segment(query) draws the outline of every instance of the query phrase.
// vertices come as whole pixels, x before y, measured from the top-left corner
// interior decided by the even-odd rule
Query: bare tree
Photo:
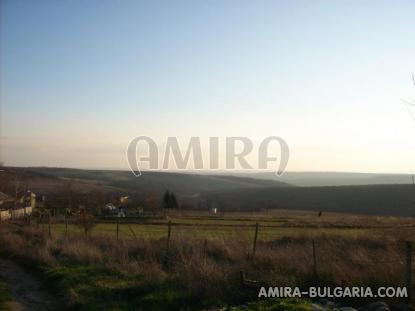
[[[95,219],[93,215],[84,210],[80,210],[78,214],[76,215],[74,223],[77,226],[82,230],[84,231],[85,237],[87,237],[90,232],[96,224]]]
[[[415,108],[415,99],[413,98],[410,98],[406,99],[401,99],[401,100],[405,105],[405,106],[408,111],[408,112],[413,120],[415,121],[415,114],[411,111],[411,107],[414,108]],[[415,87],[415,77],[413,73],[412,75],[412,82]]]

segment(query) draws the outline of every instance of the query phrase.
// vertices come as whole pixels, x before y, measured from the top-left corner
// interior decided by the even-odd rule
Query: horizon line
[[[240,173],[249,173],[253,174],[260,173],[270,173],[275,174],[275,170],[265,170],[249,169],[241,170],[219,169],[187,169],[177,169],[155,170],[142,169],[143,172],[174,173],[184,173],[182,174],[191,173]],[[86,168],[77,167],[61,166],[46,166],[42,165],[38,166],[29,166],[7,165],[3,165],[2,168],[35,168],[58,169],[87,170],[100,171],[132,171],[128,168],[92,168],[94,167]],[[360,172],[346,171],[315,171],[294,170],[290,171],[285,171],[283,175],[279,176],[275,176],[281,178],[284,174],[291,173],[312,173],[335,174],[361,174],[384,175],[414,175],[411,173],[385,172],[366,172],[358,171]]]

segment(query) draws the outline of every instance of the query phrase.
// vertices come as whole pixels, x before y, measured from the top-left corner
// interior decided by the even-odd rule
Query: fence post
[[[49,238],[51,238],[51,214],[49,210],[48,215],[48,230]]]
[[[408,304],[412,303],[411,302],[412,294],[411,296],[412,286],[412,242],[410,241],[406,241],[406,285],[408,293]]]
[[[259,223],[256,223],[255,228],[255,232],[253,244],[253,250],[252,259],[256,258],[255,257],[256,251],[257,242],[258,234],[259,227]]]
[[[167,240],[167,252],[169,249],[170,244],[171,232],[171,221],[169,221],[168,224]]]
[[[316,251],[315,242],[313,238],[312,242],[313,258],[313,273],[315,278],[319,277],[318,276],[317,271],[317,264]]]
[[[117,241],[119,238],[119,223],[120,221],[118,216],[117,218],[116,229],[116,233]]]
[[[45,227],[46,221],[45,215],[46,211],[42,211],[39,216],[39,223],[42,230],[43,231],[45,231]]]
[[[65,214],[65,237],[67,237],[68,231],[68,220],[66,212]]]
[[[207,250],[207,239],[204,240],[203,249],[203,256],[204,262],[206,262]]]

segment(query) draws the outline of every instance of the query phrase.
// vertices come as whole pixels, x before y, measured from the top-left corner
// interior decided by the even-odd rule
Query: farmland
[[[211,240],[219,239],[240,240],[250,240],[254,237],[255,225],[259,223],[259,232],[258,239],[267,241],[287,236],[296,236],[300,235],[315,236],[323,234],[350,237],[357,237],[372,236],[381,237],[398,231],[409,236],[415,232],[415,221],[411,218],[364,216],[359,216],[346,214],[326,213],[320,217],[315,213],[309,212],[275,210],[264,213],[228,213],[224,216],[212,216],[207,213],[195,212],[178,212],[172,213],[164,219],[143,222],[138,219],[120,218],[118,228],[120,238],[141,238],[156,239],[167,236],[169,221],[171,225],[172,236],[189,236],[195,238]],[[116,236],[117,228],[117,220],[113,218],[102,222],[99,218],[91,234],[98,235]],[[67,233],[71,235],[83,235],[83,230],[69,221],[67,227],[62,219],[60,223],[54,222],[51,226],[53,233],[60,235]],[[47,224],[42,224],[45,231]]]
[[[360,216],[329,213],[320,215],[309,212],[275,210],[264,214],[241,213],[227,213],[221,217],[191,211],[171,213],[165,219],[149,220],[145,223],[126,218],[119,221],[119,237],[116,236],[117,222],[110,219],[95,224],[86,237],[79,225],[62,223],[58,216],[51,219],[50,232],[48,222],[36,223],[34,218],[30,225],[26,222],[3,223],[1,227],[1,251],[4,256],[13,258],[37,271],[50,287],[50,291],[65,302],[71,309],[84,310],[101,310],[105,307],[114,310],[149,309],[162,310],[201,309],[234,306],[257,301],[257,291],[241,287],[240,272],[242,271],[249,277],[269,284],[307,286],[319,284],[333,286],[341,284],[352,285],[378,286],[385,284],[392,286],[401,286],[405,284],[405,241],[413,240],[415,222],[412,218]],[[260,224],[255,255],[253,249],[256,223]],[[304,300],[291,310],[309,309],[308,301]],[[355,300],[347,303],[358,306],[371,301]],[[170,239],[167,234],[169,221],[172,225]],[[313,247],[318,255],[313,263]],[[285,304],[284,300],[277,300],[276,304]],[[391,303],[401,302],[391,299]]]
[[[172,234],[175,236],[190,236],[194,238],[205,239],[210,240],[225,239],[233,240],[237,239],[242,240],[248,240],[254,237],[254,226],[246,225],[242,227],[235,227],[238,225],[214,225],[212,224],[199,226],[194,224],[172,223]],[[308,235],[311,236],[323,234],[357,237],[369,235],[379,236],[385,233],[387,229],[349,228],[289,228],[265,226],[260,226],[258,240],[270,240],[286,236]],[[119,237],[129,239],[137,237],[149,239],[155,239],[165,237],[167,234],[168,226],[159,224],[153,225],[130,224],[121,222],[119,226]],[[102,236],[116,236],[116,224],[106,224],[97,224],[93,229],[91,234]],[[52,232],[61,236],[65,234],[66,229],[64,224],[52,224]],[[73,235],[83,235],[82,229],[75,225],[68,225],[68,234]]]

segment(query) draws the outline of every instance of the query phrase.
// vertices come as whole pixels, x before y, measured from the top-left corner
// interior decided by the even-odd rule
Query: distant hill
[[[412,185],[367,185],[364,186],[309,187],[245,189],[211,192],[206,192],[201,195],[201,198],[219,206],[226,207],[226,210],[243,211],[250,211],[260,209],[275,208],[299,210],[320,211],[375,215],[406,216],[415,217],[415,187]]]
[[[68,194],[68,190],[108,200],[122,194],[130,196],[135,205],[141,205],[149,195],[159,201],[167,189],[176,193],[181,203],[187,207],[204,209],[208,206],[215,206],[223,210],[253,211],[262,209],[273,208],[380,215],[415,216],[415,186],[411,184],[412,180],[411,175],[364,174],[342,173],[286,173],[281,179],[270,173],[241,173],[231,176],[222,173],[212,174],[177,173],[167,172],[144,172],[142,176],[137,178],[130,171],[90,170],[59,168],[8,168],[1,175],[9,177],[10,193],[14,192],[14,184],[17,180],[19,187],[25,187],[37,193],[44,194],[58,205]],[[332,186],[332,185],[353,183],[363,184],[351,186]],[[387,185],[373,185],[382,182],[394,183]],[[320,187],[306,187],[310,185],[331,185]]]
[[[213,191],[251,188],[276,187],[289,187],[289,184],[278,181],[221,175],[203,175],[179,173],[157,172],[144,172],[142,176],[136,178],[130,171],[94,170],[88,170],[61,168],[18,168],[14,167],[5,169],[7,174],[18,176],[32,190],[36,192],[47,193],[52,193],[68,185],[79,191],[84,192],[99,190],[115,193],[121,193],[133,196],[145,196],[150,193],[160,195],[168,189],[180,196],[194,196],[204,191]]]
[[[259,179],[272,180],[288,183],[297,186],[307,187],[322,186],[335,186],[358,185],[369,185],[392,184],[412,184],[412,176],[409,174],[385,174],[363,173],[326,172],[287,172],[280,176],[276,176],[276,174],[271,172],[248,172],[250,173],[240,172],[233,175],[238,176],[250,177]]]

